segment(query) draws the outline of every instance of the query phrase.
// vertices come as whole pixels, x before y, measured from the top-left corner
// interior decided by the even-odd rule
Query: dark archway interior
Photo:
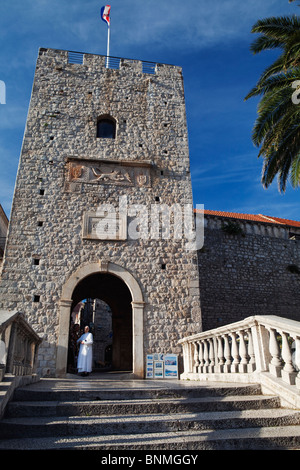
[[[128,371],[132,370],[132,308],[131,304],[132,300],[131,294],[125,283],[119,278],[111,274],[105,273],[97,273],[88,276],[80,281],[74,290],[72,297],[73,302],[71,311],[82,300],[87,298],[103,300],[110,308],[112,312],[112,328],[113,332],[112,341],[112,368],[115,370],[124,370]]]

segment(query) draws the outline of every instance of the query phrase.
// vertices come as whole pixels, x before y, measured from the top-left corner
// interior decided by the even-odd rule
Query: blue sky
[[[278,192],[276,180],[267,191],[260,185],[262,160],[257,158],[258,150],[252,145],[251,134],[256,115],[257,99],[244,102],[244,97],[254,85],[262,71],[275,59],[276,55],[272,50],[253,57],[248,48],[256,36],[250,33],[252,26],[258,19],[273,16],[298,14],[297,2],[289,5],[288,0],[185,0],[112,0],[107,2],[111,5],[111,55],[179,65],[183,68],[187,113],[194,204],[204,204],[205,209],[269,215],[300,220],[299,205],[299,191],[289,187],[284,195]],[[0,104],[0,203],[9,216],[38,51],[39,47],[47,47],[106,55],[107,28],[100,18],[101,0],[0,0],[0,79],[6,83],[6,104]]]

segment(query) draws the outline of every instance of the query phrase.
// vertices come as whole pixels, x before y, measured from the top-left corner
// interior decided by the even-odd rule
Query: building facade
[[[201,297],[201,306],[204,331],[235,322],[254,315],[274,315],[294,320],[300,321],[300,222],[262,215],[244,214],[205,210],[204,246],[198,252],[199,274]]]
[[[0,206],[0,275],[2,266],[3,258],[5,247],[6,240],[8,227],[9,222],[7,216],[4,211],[1,205]]]
[[[197,253],[190,245],[194,235],[193,208],[183,81],[181,67],[121,59],[107,66],[105,57],[91,54],[71,54],[63,50],[39,49],[36,69],[14,194],[0,289],[0,308],[22,311],[43,341],[39,349],[39,371],[42,376],[62,376],[66,373],[71,315],[76,305],[87,298],[103,300],[112,310],[112,364],[118,370],[132,370],[137,377],[144,377],[146,355],[154,352],[180,354],[179,338],[202,330]]]

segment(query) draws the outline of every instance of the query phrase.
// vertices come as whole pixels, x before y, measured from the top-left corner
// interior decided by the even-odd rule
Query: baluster
[[[212,340],[213,342],[214,358],[214,370],[216,373],[218,366],[218,341],[216,336],[214,336]]]
[[[269,331],[270,335],[269,344],[269,351],[272,357],[271,361],[269,365],[269,369],[272,374],[277,377],[280,377],[281,375],[282,364],[280,356],[280,349],[277,340],[276,335],[276,331],[274,328],[270,328]]]
[[[204,342],[200,341],[198,342],[199,348],[199,366],[198,370],[200,374],[201,373],[203,372],[204,362],[203,344],[203,343]]]
[[[251,329],[249,329],[247,330],[248,338],[248,354],[250,358],[248,365],[248,372],[254,372],[254,371],[256,368],[255,354],[254,351],[253,341]]]
[[[188,345],[185,341],[182,345],[183,349],[183,362],[184,374],[187,374],[189,371],[189,364],[188,349]]]
[[[295,382],[297,388],[300,389],[300,337],[297,336],[295,339],[295,356],[294,360],[295,364],[295,368],[298,373],[296,377]]]
[[[29,338],[27,336],[26,340],[25,349],[25,362],[24,360],[25,368],[25,375],[29,375],[30,373],[30,363],[31,365],[30,357],[30,353],[31,351]]]
[[[183,372],[185,375],[188,371],[188,349],[187,344],[185,341],[182,345],[183,351]]]
[[[192,349],[191,351],[192,346],[190,342],[187,342],[186,345],[186,366],[185,373],[189,374],[190,373],[192,372]]]
[[[284,332],[282,332],[282,357],[285,364],[282,370],[282,379],[287,383],[291,385],[295,385],[295,379],[296,373],[292,363],[292,355],[288,340],[288,333]]]
[[[229,373],[231,369],[231,353],[230,349],[229,338],[227,334],[223,336],[224,340],[224,354],[226,361],[224,367],[224,372]]]
[[[240,361],[239,368],[239,372],[242,373],[246,373],[247,371],[248,357],[247,352],[244,335],[244,331],[243,331],[238,332],[238,333],[240,341],[239,348],[239,355],[241,359]]]
[[[196,373],[198,372],[199,362],[199,356],[198,351],[197,342],[195,342],[193,343],[194,351],[194,359],[193,372]]]
[[[189,367],[189,372],[192,373],[193,371],[193,347],[192,342],[188,342],[188,351]]]
[[[217,371],[221,373],[223,372],[224,368],[225,361],[224,354],[223,341],[221,336],[220,335],[217,339],[217,354],[218,360]]]
[[[212,373],[214,372],[215,362],[215,357],[214,346],[213,339],[210,339],[208,340],[209,344],[209,358],[210,362],[209,367],[209,372]]]
[[[207,340],[204,340],[204,365],[203,369],[204,373],[207,373],[209,370],[209,357],[208,344]]]
[[[236,332],[231,332],[230,335],[232,339],[232,348],[231,352],[233,359],[233,361],[231,367],[231,372],[235,373],[238,372],[239,361],[238,344],[237,346]]]

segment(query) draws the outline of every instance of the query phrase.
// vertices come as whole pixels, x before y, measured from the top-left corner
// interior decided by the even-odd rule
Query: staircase
[[[170,382],[166,388],[148,380],[149,386],[138,386],[139,382],[123,382],[122,387],[98,388],[97,386],[89,387],[88,380],[79,388],[41,388],[32,386],[16,389],[14,399],[7,407],[6,415],[0,422],[0,450],[55,450],[59,449],[134,450],[199,450],[300,449],[300,411],[281,408],[279,397],[262,395],[260,385],[214,384],[206,384],[173,386]]]

